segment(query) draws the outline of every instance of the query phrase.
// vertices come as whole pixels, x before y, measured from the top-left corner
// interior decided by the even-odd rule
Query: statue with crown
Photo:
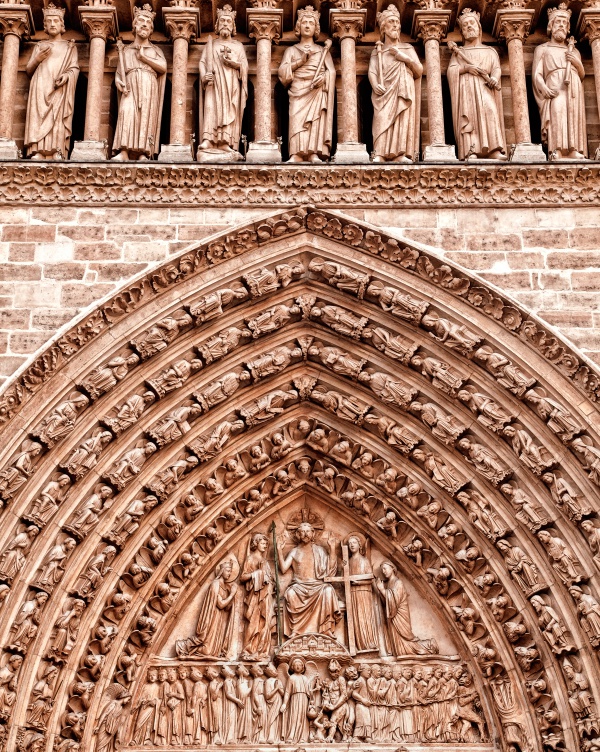
[[[201,140],[197,155],[198,161],[225,162],[237,161],[242,159],[239,149],[243,114],[248,94],[248,63],[243,43],[231,38],[236,34],[235,18],[236,13],[229,4],[217,10],[215,31],[218,36],[215,41],[210,35],[204,48],[199,65],[201,86],[200,123]]]
[[[370,58],[368,76],[372,89],[374,162],[412,162],[418,159],[420,124],[421,78],[424,69],[412,45],[400,40],[400,13],[395,6],[391,5],[377,15],[381,41],[377,42]]]
[[[451,95],[453,123],[459,159],[480,159],[503,160],[507,159],[500,80],[501,76],[500,58],[495,48],[482,44],[482,31],[479,13],[466,7],[457,20],[464,42],[461,47],[450,41],[448,45],[453,54],[446,73]]]
[[[72,123],[76,84],[79,72],[78,57],[75,42],[63,40],[62,35],[65,31],[64,18],[65,10],[50,3],[44,10],[44,26],[48,39],[38,42],[35,46],[27,66],[27,73],[32,78],[28,98],[24,144],[28,155],[34,160],[55,159],[67,159],[72,129]]]
[[[330,156],[332,137],[335,84],[336,73],[330,52],[331,40],[326,40],[324,47],[315,43],[320,34],[319,12],[309,5],[298,10],[295,31],[300,40],[298,44],[287,48],[284,52],[278,74],[283,85],[289,88],[289,144],[290,162],[321,162]]]
[[[141,8],[135,6],[132,27],[134,38],[133,42],[125,47],[120,40],[117,42],[118,60],[115,82],[120,95],[118,118],[113,143],[114,160],[118,161],[139,159],[144,160],[152,158],[158,153],[160,142],[160,130],[167,64],[163,52],[150,42],[154,27],[155,14],[148,3]]]
[[[580,53],[575,47],[575,38],[569,35],[571,11],[564,2],[557,7],[549,9],[547,31],[550,37],[549,41],[536,47],[533,60],[532,73],[533,90],[540,112],[541,119],[542,139],[547,146],[550,159],[582,159],[587,157],[586,121],[583,79],[585,75]]]

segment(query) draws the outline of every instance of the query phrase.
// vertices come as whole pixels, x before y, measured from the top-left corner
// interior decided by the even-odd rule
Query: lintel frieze
[[[355,206],[357,202],[366,207],[459,205],[484,206],[585,206],[597,201],[600,191],[600,165],[562,164],[537,166],[476,164],[397,166],[391,167],[326,165],[300,169],[293,165],[282,165],[275,170],[265,166],[146,165],[125,164],[119,165],[73,164],[33,165],[20,162],[0,165],[0,202],[7,205],[30,203],[73,205],[82,204],[123,205],[210,205],[283,207],[316,204],[325,207]]]

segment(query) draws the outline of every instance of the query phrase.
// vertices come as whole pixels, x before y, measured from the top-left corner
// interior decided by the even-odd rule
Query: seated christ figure
[[[333,637],[336,624],[342,617],[336,593],[332,585],[325,579],[336,575],[337,563],[332,544],[329,552],[322,546],[315,543],[315,530],[309,522],[303,522],[297,527],[294,538],[297,544],[285,558],[283,554],[283,549],[287,541],[287,534],[283,535],[277,544],[280,573],[284,574],[291,569],[293,573],[293,578],[283,595],[285,607],[285,632],[290,637],[311,633],[319,633]]]

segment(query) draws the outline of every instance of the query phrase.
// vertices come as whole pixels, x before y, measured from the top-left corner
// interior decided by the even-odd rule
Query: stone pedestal
[[[88,83],[86,102],[86,115],[83,141],[75,143],[71,156],[71,161],[105,161],[108,157],[108,145],[106,140],[100,140],[102,94],[106,45],[107,40],[116,38],[118,34],[117,9],[105,3],[93,6],[79,6],[78,10],[82,27],[90,41]]]
[[[250,142],[246,158],[247,163],[278,163],[282,162],[281,151],[278,141],[272,141],[272,102],[271,53],[272,43],[277,44],[281,37],[283,18],[283,9],[269,7],[247,8],[247,24],[249,36],[255,39],[257,49],[254,124],[254,141]]]
[[[21,154],[13,137],[13,127],[20,41],[28,38],[35,31],[31,9],[29,5],[8,4],[0,4],[0,33],[4,40],[0,84],[0,160],[14,160],[19,158]]]
[[[516,7],[514,8],[500,8],[496,14],[493,31],[495,37],[506,41],[508,50],[515,133],[516,142],[512,149],[509,157],[511,161],[524,162],[528,163],[546,161],[546,156],[540,144],[532,144],[528,106],[525,73],[525,65],[523,55],[523,42],[529,33],[535,10]]]
[[[412,36],[423,40],[425,48],[426,74],[430,143],[423,151],[423,161],[444,162],[452,162],[457,161],[455,147],[445,143],[445,134],[442,89],[440,51],[440,42],[446,35],[451,14],[451,10],[433,9],[415,10],[413,18]]]
[[[362,37],[364,32],[367,13],[366,9],[359,9],[335,8],[330,10],[330,29],[333,37],[339,40],[341,55],[341,106],[342,140],[338,145],[332,160],[337,163],[357,164],[369,162],[369,155],[364,144],[359,142],[358,133],[358,115],[357,92],[356,57],[355,52],[356,40]]]
[[[193,7],[172,6],[163,8],[163,15],[164,25],[173,43],[172,84],[170,129],[170,144],[162,146],[158,158],[159,162],[193,162],[193,151],[191,143],[186,144],[185,132],[187,73],[189,42],[200,34],[199,18],[200,14],[199,8]]]
[[[593,63],[597,106],[600,113],[600,8],[583,8],[580,13],[577,31],[578,37],[587,39],[591,47]],[[600,160],[600,146],[595,153],[595,160]]]

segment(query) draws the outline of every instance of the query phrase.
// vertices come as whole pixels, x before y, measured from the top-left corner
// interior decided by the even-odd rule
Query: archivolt
[[[584,362],[512,303],[459,270],[368,227],[331,214],[313,211],[274,216],[196,248],[134,283],[58,338],[5,392],[0,491],[6,503],[1,520],[0,574],[3,578],[0,635],[4,649],[1,669],[3,728],[23,749],[57,742],[61,750],[91,745],[94,723],[110,683],[123,683],[133,692],[153,647],[165,639],[168,620],[149,604],[158,584],[170,578],[179,591],[168,615],[177,614],[233,539],[306,486],[357,518],[382,549],[399,562],[459,634],[504,745],[576,748],[599,736],[596,701],[600,689],[595,650],[600,642],[595,555],[598,551],[598,413],[594,405],[597,378]],[[270,457],[267,466],[243,476],[214,498],[205,498],[209,477],[221,482],[227,457],[248,463],[247,449],[258,443]],[[55,648],[56,621],[72,607],[75,596],[86,604],[68,647]],[[60,670],[49,689],[54,700],[45,723],[27,710],[53,664]],[[353,460],[370,452],[372,472],[346,466],[333,449],[340,437],[348,437]],[[35,598],[36,625],[16,644],[14,628]],[[286,472],[304,455],[313,467],[286,490]],[[285,458],[275,460],[273,434],[280,431],[293,447]],[[498,686],[504,682],[515,696],[514,711],[498,707]],[[252,488],[264,494],[264,508],[253,516],[247,506]],[[164,553],[148,547],[153,536],[169,541]],[[222,511],[232,509],[232,529],[224,536]],[[521,554],[531,560],[529,581],[520,574]],[[150,570],[137,580],[130,568],[141,560]],[[546,608],[553,609],[561,627],[549,630]],[[329,480],[318,473],[328,464],[332,469]],[[191,507],[190,491],[205,504]],[[18,668],[18,689],[8,687]],[[9,656],[24,654],[22,667]]]

